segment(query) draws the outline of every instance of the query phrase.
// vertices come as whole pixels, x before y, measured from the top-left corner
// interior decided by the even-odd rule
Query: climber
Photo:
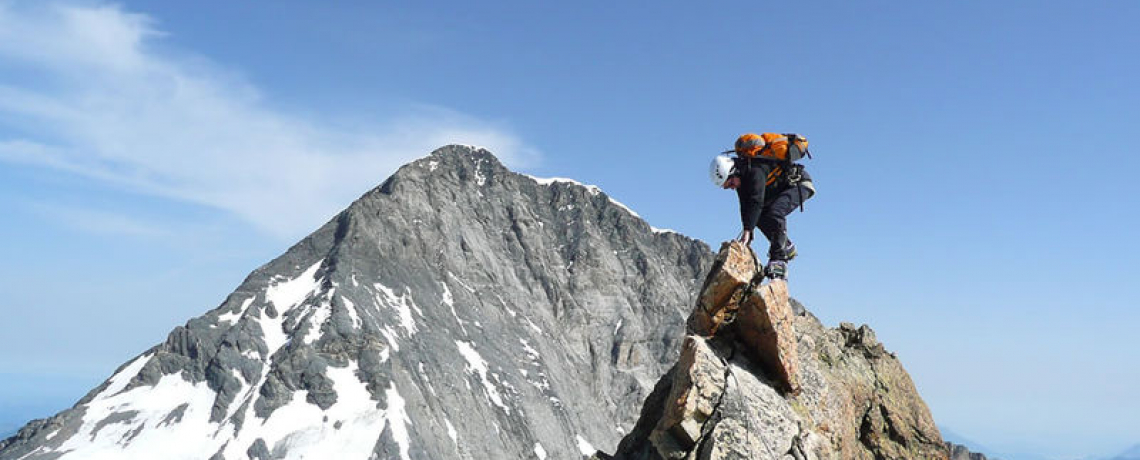
[[[714,184],[725,189],[735,189],[738,195],[743,230],[737,240],[750,246],[753,239],[753,230],[758,226],[770,244],[766,274],[773,279],[786,279],[788,262],[797,255],[796,247],[787,235],[786,217],[797,207],[803,208],[803,203],[816,193],[810,177],[801,165],[794,162],[805,156],[810,157],[805,137],[793,134],[764,133],[760,135],[749,133],[738,137],[734,149],[726,151],[716,157],[711,164],[710,176]]]

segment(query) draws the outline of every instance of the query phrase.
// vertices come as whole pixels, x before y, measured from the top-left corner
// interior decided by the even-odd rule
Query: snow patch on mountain
[[[463,279],[457,276],[450,272],[448,272],[449,277],[454,280],[463,288],[470,293],[475,294],[476,290],[465,282]]]
[[[598,451],[586,440],[580,435],[576,435],[576,439],[579,450],[583,456],[591,456]]]
[[[454,301],[453,296],[449,288],[445,282],[440,282],[441,286],[443,290],[442,297],[442,302],[450,307],[454,307]]]
[[[386,326],[379,331],[384,336],[390,347],[394,351],[399,352],[400,348],[399,346],[398,335],[396,331],[389,326]]]
[[[207,442],[185,443],[189,439],[202,441],[214,438],[219,425],[209,422],[211,406],[216,395],[205,382],[191,383],[176,374],[163,376],[154,387],[137,387],[128,391],[94,400],[86,405],[83,422],[78,432],[53,452],[63,453],[61,459],[81,458],[90,460],[133,458],[148,458],[156,452],[168,452],[171,446],[179,446],[182,458],[209,458],[217,447]],[[69,455],[68,451],[82,449],[82,455]],[[179,423],[168,423],[173,418],[177,418]],[[147,436],[139,436],[145,429]]]
[[[355,329],[360,329],[362,326],[362,321],[357,310],[356,306],[349,298],[342,296],[340,299],[344,305],[349,316],[352,322]]]
[[[306,300],[316,290],[320,283],[315,274],[324,262],[323,258],[313,264],[301,274],[291,279],[280,277],[265,290],[265,299],[273,305],[276,315],[272,317],[263,309],[257,321],[262,331],[262,335],[268,351],[267,356],[271,356],[291,339],[284,329],[285,314]]]
[[[132,361],[109,379],[109,385],[94,399],[101,400],[113,396],[125,388],[133,377],[134,378],[153,354],[145,354]]]
[[[401,459],[406,460],[410,460],[409,454],[410,440],[407,426],[411,421],[406,412],[405,407],[405,401],[397,390],[394,384],[387,389],[385,394],[388,402],[388,407],[385,411],[385,416],[387,423],[400,450]]]
[[[468,333],[464,325],[465,322],[459,316],[456,310],[453,295],[446,282],[440,282],[443,290],[442,298],[442,302],[449,307],[451,315],[453,316],[465,337]],[[448,274],[454,278],[455,276]]]
[[[500,408],[506,413],[510,413],[510,408],[505,404],[501,395],[498,389],[488,378],[488,370],[487,363],[483,357],[478,353],[470,343],[461,341],[454,341],[457,347],[467,363],[466,371],[475,374],[479,377],[487,395],[494,405]]]
[[[642,217],[639,215],[630,208],[622,203],[616,200],[609,196],[609,202],[614,205],[624,210],[632,216],[640,219]]]
[[[303,343],[310,344],[319,338],[321,328],[331,316],[331,306],[327,304],[316,307],[310,314],[309,319],[309,326],[302,340]]]
[[[325,374],[333,383],[333,388],[337,395],[335,404],[325,410],[307,401],[308,392],[303,390],[294,393],[287,404],[277,409],[264,420],[252,419],[252,412],[248,414],[246,424],[236,438],[226,445],[225,458],[242,458],[248,447],[261,440],[271,452],[280,449],[289,453],[289,458],[369,458],[387,423],[392,425],[392,433],[407,433],[403,420],[407,419],[402,399],[397,402],[398,408],[393,402],[393,388],[388,391],[388,408],[381,411],[364,383],[357,377],[358,365],[351,361],[347,367],[326,367]],[[401,446],[406,459],[406,443]],[[392,420],[400,420],[399,426],[395,426]]]
[[[263,310],[260,317],[257,321],[262,333],[262,337],[267,348],[267,353],[266,357],[271,356],[289,341],[289,336],[283,331],[284,316],[280,313],[273,317],[271,317]]]
[[[445,418],[445,424],[447,429],[448,435],[455,444],[458,445],[458,434],[456,430],[452,424],[450,420]]]
[[[408,336],[412,336],[418,331],[415,319],[412,313],[413,308],[422,318],[424,312],[416,305],[409,295],[405,294],[401,294],[397,295],[394,290],[379,283],[375,283],[374,286],[378,292],[376,301],[378,305],[386,306],[395,310],[398,315],[400,326],[406,331]]]
[[[520,338],[519,341],[522,345],[525,352],[530,357],[532,361],[536,362],[539,360],[540,356],[539,352],[532,347],[529,342],[525,339]]]
[[[543,329],[541,328],[528,318],[526,320],[527,326],[531,328],[533,331],[539,335],[543,335],[544,333]]]
[[[255,297],[250,297],[244,301],[237,311],[233,312],[228,312],[218,317],[218,321],[219,325],[230,324],[236,323],[244,314],[255,299]]]
[[[315,275],[317,271],[323,263],[323,258],[311,266],[296,278],[276,282],[267,288],[265,296],[268,301],[272,303],[279,313],[283,314],[304,301],[319,285]]]
[[[429,393],[434,397],[438,397],[437,393],[426,370],[424,363],[420,362],[417,366],[420,375],[423,379]]]
[[[524,174],[524,176],[533,180],[540,185],[549,186],[558,183],[565,183],[586,188],[593,196],[601,192],[600,188],[594,185],[585,184],[581,182],[572,179],[556,177],[548,178],[541,178]]]

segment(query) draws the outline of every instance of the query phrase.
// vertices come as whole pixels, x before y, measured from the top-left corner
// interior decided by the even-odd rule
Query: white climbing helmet
[[[734,161],[729,155],[721,154],[714,158],[710,166],[710,180],[719,188],[723,188],[725,181],[734,173],[735,165]]]

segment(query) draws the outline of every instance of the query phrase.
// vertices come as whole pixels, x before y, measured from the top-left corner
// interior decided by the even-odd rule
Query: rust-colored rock
[[[793,329],[793,316],[786,283],[782,280],[749,288],[759,268],[749,247],[737,242],[729,242],[723,244],[702,288],[697,305],[688,320],[689,333],[710,338],[726,332],[744,344],[743,351],[755,362],[761,365],[766,375],[777,381],[782,391],[794,393],[799,391],[795,333]]]
[[[734,241],[723,243],[720,251],[702,287],[696,306],[688,321],[689,333],[706,337],[714,336],[724,325],[731,322],[739,305],[744,288],[750,283],[758,269],[757,262],[749,248],[741,243]]]
[[[760,364],[766,373],[780,384],[783,391],[793,393],[800,391],[797,343],[793,326],[794,320],[786,282],[779,280],[754,288],[736,314],[736,318],[730,327],[737,339],[745,345],[742,351],[754,361]]]
[[[725,387],[724,364],[703,339],[693,336],[686,336],[679,359],[674,369],[671,388],[663,414],[650,438],[651,442],[657,447],[659,454],[666,458],[670,457],[670,452],[686,451],[692,448],[699,438],[703,426],[715,411]]]

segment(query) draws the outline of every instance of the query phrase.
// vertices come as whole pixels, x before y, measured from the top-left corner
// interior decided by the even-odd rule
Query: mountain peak
[[[652,227],[630,208],[607,194],[598,186],[586,184],[573,179],[556,177],[544,178],[513,172],[505,166],[488,149],[469,145],[452,144],[438,148],[428,155],[405,165],[378,187],[364,197],[373,199],[388,195],[415,195],[427,200],[424,195],[450,196],[459,201],[476,201],[471,206],[481,206],[487,199],[504,204],[522,194],[552,199],[552,204],[567,211],[589,209],[599,214],[608,213],[612,210],[631,217],[631,225],[640,225],[656,234],[678,234],[672,230]]]
[[[468,185],[472,183],[481,187],[487,184],[488,177],[501,176],[511,173],[498,159],[495,155],[485,148],[469,145],[451,144],[436,149],[429,154],[401,167],[378,188],[381,192],[392,194],[401,182],[410,181],[420,187],[433,185],[451,187]]]
[[[183,458],[527,458],[548,451],[551,458],[576,458],[591,445],[614,445],[636,420],[636,409],[674,357],[697,281],[711,263],[712,253],[704,243],[674,234],[662,235],[596,188],[560,179],[538,179],[510,171],[486,149],[451,144],[405,166],[281,256],[254,271],[217,307],[173,330],[165,341],[126,363],[73,408],[25,427],[14,437],[0,442],[0,460],[47,458],[153,458],[175,445]]]
[[[433,150],[427,157],[453,157],[488,158],[495,159],[495,156],[488,149],[479,146],[464,144],[448,144]]]
[[[508,170],[492,152],[485,148],[471,145],[449,144],[436,149],[426,156],[407,165],[425,168],[432,172],[437,171],[441,168],[445,170],[452,169],[470,169],[484,167],[489,169],[506,171]]]

